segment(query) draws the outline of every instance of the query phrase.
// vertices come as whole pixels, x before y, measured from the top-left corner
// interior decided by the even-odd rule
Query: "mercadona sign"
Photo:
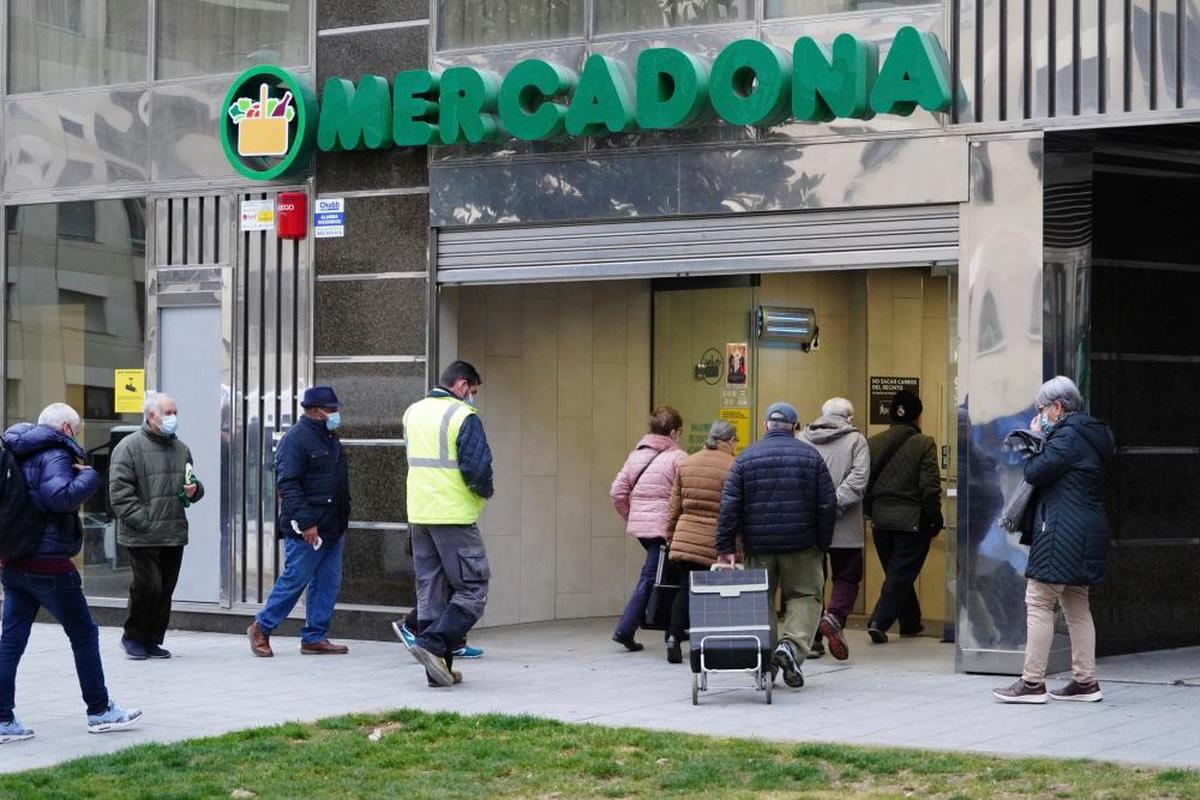
[[[252,68],[238,77],[226,97],[222,136],[229,162],[246,177],[268,179],[290,174],[313,144],[326,151],[482,143],[510,140],[543,141],[637,131],[681,129],[706,125],[718,118],[735,125],[776,125],[789,119],[817,122],[841,118],[868,119],[877,114],[909,115],[918,107],[934,112],[948,111],[953,98],[946,56],[934,35],[909,27],[900,27],[881,65],[876,46],[849,33],[838,36],[830,47],[808,36],[796,40],[791,51],[756,39],[735,40],[710,61],[679,49],[662,47],[641,51],[633,75],[621,61],[597,53],[587,58],[580,72],[539,58],[518,62],[505,75],[468,66],[396,72],[392,80],[365,74],[355,83],[339,77],[327,79],[319,108],[312,92],[296,77],[273,65]]]

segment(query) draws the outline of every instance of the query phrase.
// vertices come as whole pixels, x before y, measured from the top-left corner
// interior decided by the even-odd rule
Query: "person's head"
[[[890,418],[893,423],[918,425],[923,409],[922,402],[916,394],[906,389],[901,389],[894,395],[889,408]]]
[[[798,414],[796,410],[791,404],[784,402],[777,402],[770,405],[767,410],[764,422],[765,431],[785,430],[794,432],[798,424]]]
[[[441,373],[439,381],[441,386],[459,399],[473,404],[473,399],[482,383],[481,376],[474,366],[465,361],[453,361]]]
[[[683,423],[680,413],[669,405],[660,405],[653,410],[648,422],[650,433],[678,438],[682,431]]]
[[[151,429],[159,433],[174,434],[177,426],[177,403],[170,395],[159,393],[150,393],[147,397],[144,407],[144,419]]]
[[[850,400],[843,397],[832,397],[823,404],[821,411],[823,416],[830,416],[843,418],[847,421],[853,420],[854,412],[854,407]]]
[[[340,403],[332,387],[328,386],[314,386],[305,390],[301,403],[306,417],[318,422],[324,422],[328,430],[335,430],[340,424]]]
[[[716,449],[722,444],[729,444],[732,448],[736,443],[738,438],[735,427],[726,420],[718,419],[713,422],[711,426],[705,442],[705,449]]]
[[[1057,376],[1042,384],[1036,396],[1035,403],[1044,427],[1055,424],[1068,415],[1082,410],[1084,405],[1082,394],[1073,380],[1064,376]]]
[[[52,403],[42,410],[38,419],[38,424],[50,427],[71,438],[76,438],[81,432],[81,419],[78,413],[70,406],[64,403]]]

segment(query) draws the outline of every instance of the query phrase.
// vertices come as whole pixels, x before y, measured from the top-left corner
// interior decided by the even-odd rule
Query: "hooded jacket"
[[[667,537],[670,545],[669,558],[673,561],[687,561],[707,568],[716,562],[715,530],[720,509],[723,485],[733,463],[732,442],[718,442],[715,448],[702,450],[689,456],[679,465],[669,505]]]
[[[769,430],[763,439],[744,450],[736,459],[724,486],[717,531],[717,550],[719,554],[735,553],[737,536],[741,536],[745,553],[749,555],[797,552],[815,547],[825,550],[830,546],[836,517],[836,493],[827,468],[817,451],[810,445],[796,438],[791,430]]]
[[[666,538],[668,507],[678,466],[687,456],[672,437],[658,434],[646,434],[638,443],[628,457],[610,487],[610,495],[617,513],[627,522],[627,534],[636,538]]]
[[[71,465],[84,462],[85,453],[77,442],[50,426],[19,423],[5,431],[2,439],[18,460],[34,505],[46,515],[46,524],[42,541],[33,558],[71,558],[80,551],[82,544],[82,526],[78,513],[80,508],[101,486],[101,475],[91,468],[77,470]]]
[[[843,416],[823,416],[806,426],[803,432],[803,439],[815,447],[825,462],[836,490],[837,500],[837,517],[831,547],[848,549],[863,548],[865,543],[862,501],[870,476],[870,453],[866,438]]]
[[[188,523],[184,506],[179,494],[184,485],[186,465],[193,463],[190,449],[175,436],[155,431],[145,422],[140,430],[122,439],[113,450],[109,472],[109,498],[114,514],[119,520],[117,542],[127,547],[164,546],[185,546],[188,542]],[[197,490],[190,502],[199,502],[205,490],[197,479]]]
[[[1109,537],[1108,520],[1104,505],[1105,489],[1105,471],[1114,451],[1113,435],[1108,425],[1084,413],[1075,413],[1058,422],[1047,434],[1042,452],[1029,458],[1024,467],[1024,479],[1035,488],[1034,529],[1026,576],[1046,583],[1076,585],[1095,585],[1104,579]]]

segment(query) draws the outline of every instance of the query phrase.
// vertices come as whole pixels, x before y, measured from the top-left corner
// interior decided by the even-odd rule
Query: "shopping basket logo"
[[[246,71],[236,79],[226,95],[221,126],[221,138],[229,163],[243,176],[258,180],[267,180],[305,171],[309,165],[308,155],[314,142],[317,118],[316,99],[306,76],[295,76],[283,69],[270,65],[262,65]]]

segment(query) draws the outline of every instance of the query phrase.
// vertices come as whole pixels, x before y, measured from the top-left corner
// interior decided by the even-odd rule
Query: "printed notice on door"
[[[114,374],[114,385],[115,395],[114,408],[117,413],[142,413],[144,409],[145,389],[145,372],[141,369],[115,369]]]
[[[275,208],[273,199],[265,200],[245,200],[240,203],[240,230],[244,232],[249,231],[256,231],[273,230],[275,226]]]
[[[919,396],[919,378],[914,377],[872,376],[869,379],[870,407],[870,424],[891,425],[890,408],[891,402],[895,394],[900,390],[905,389]]]

